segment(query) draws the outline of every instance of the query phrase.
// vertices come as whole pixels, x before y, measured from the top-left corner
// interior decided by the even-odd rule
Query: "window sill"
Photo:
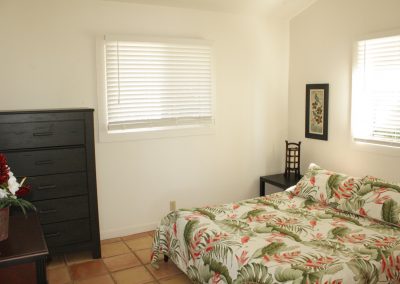
[[[352,137],[351,144],[353,149],[359,151],[363,151],[372,153],[376,154],[392,156],[400,156],[400,145],[395,143],[388,145],[390,144],[381,144],[377,142],[370,140],[364,140],[353,138]]]
[[[190,136],[207,135],[211,135],[215,133],[215,125],[209,126],[194,126],[172,127],[174,128],[169,127],[149,128],[145,130],[143,129],[130,130],[116,131],[110,131],[103,129],[99,131],[99,139],[101,143],[122,142],[140,140],[157,139]]]

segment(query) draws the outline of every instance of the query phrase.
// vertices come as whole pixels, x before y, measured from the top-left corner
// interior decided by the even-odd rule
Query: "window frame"
[[[378,152],[384,154],[391,155],[400,156],[398,149],[400,148],[400,142],[395,142],[385,141],[377,139],[372,139],[356,137],[354,128],[356,127],[355,119],[356,101],[360,99],[358,92],[359,92],[359,81],[357,81],[358,73],[357,75],[358,51],[358,46],[359,42],[364,41],[388,37],[396,36],[400,36],[400,29],[395,29],[397,30],[393,30],[365,35],[357,38],[353,40],[352,53],[352,62],[351,91],[350,120],[350,138],[353,146],[357,150],[372,152]]]
[[[187,136],[206,135],[210,135],[215,133],[216,125],[216,106],[215,53],[212,41],[201,39],[142,36],[136,35],[116,35],[104,35],[96,37],[96,53],[97,85],[98,124],[99,138],[99,142],[120,142],[134,140],[152,139]],[[150,41],[177,44],[208,44],[211,48],[210,61],[211,85],[211,106],[212,122],[208,125],[185,125],[157,127],[120,130],[116,130],[110,131],[108,128],[107,103],[106,80],[105,47],[106,38],[128,41]]]

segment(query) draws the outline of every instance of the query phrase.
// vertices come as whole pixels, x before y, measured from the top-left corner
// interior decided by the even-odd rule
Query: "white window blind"
[[[186,41],[148,41],[126,40],[115,37],[105,37],[104,46],[105,58],[105,78],[107,125],[109,131],[139,130],[208,126],[213,123],[212,71],[212,53],[211,46],[205,42],[198,41],[194,43]]]
[[[360,141],[400,146],[400,35],[394,36],[371,39],[357,42],[353,74],[352,127],[353,137]]]

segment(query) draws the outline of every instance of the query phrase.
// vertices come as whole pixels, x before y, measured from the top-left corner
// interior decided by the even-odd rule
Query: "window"
[[[400,147],[400,35],[382,37],[358,41],[355,48],[355,52],[353,68],[353,87],[352,110],[352,132],[353,138],[357,141],[394,146]]]
[[[199,40],[185,40],[157,39],[107,36],[100,40],[100,48],[101,76],[100,81],[104,82],[100,87],[100,106],[103,118],[100,122],[100,132],[107,132],[108,135],[126,133],[160,132],[165,133],[171,131],[175,132],[197,129],[211,129],[214,123],[214,110],[212,67],[212,48],[208,42]]]

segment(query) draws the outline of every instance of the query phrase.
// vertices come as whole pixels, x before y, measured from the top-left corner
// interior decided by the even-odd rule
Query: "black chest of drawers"
[[[99,231],[96,180],[93,121],[93,109],[65,109],[61,110],[21,111],[0,112],[0,151],[6,155],[10,168],[17,177],[28,177],[27,182],[31,187],[31,194],[26,198],[33,202],[37,209],[50,253],[54,254],[80,250],[91,250],[94,258],[101,258]]]

